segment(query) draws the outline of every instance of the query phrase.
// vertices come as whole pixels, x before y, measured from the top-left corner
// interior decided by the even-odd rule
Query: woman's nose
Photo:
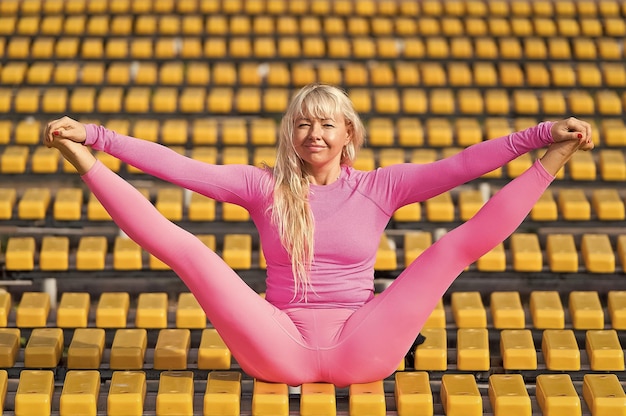
[[[321,138],[322,136],[322,130],[321,125],[317,123],[312,123],[309,132],[309,136],[312,138]]]

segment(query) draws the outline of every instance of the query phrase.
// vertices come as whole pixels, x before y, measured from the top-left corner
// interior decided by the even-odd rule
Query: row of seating
[[[495,329],[500,330],[562,330],[608,330],[621,331],[626,329],[626,291],[611,290],[601,295],[596,291],[571,291],[563,294],[549,290],[534,290],[523,298],[518,291],[494,291],[483,297],[479,291],[457,291],[440,300],[424,325],[423,330]],[[188,292],[179,292],[173,300],[164,292],[140,292],[132,301],[128,292],[102,292],[97,295],[97,302],[88,292],[63,292],[57,305],[55,293],[26,291],[19,296],[6,292],[0,292],[0,327],[7,328],[7,334],[14,330],[50,327],[63,328],[102,328],[106,329],[127,328],[158,329],[172,328],[185,329],[207,329],[207,318],[194,296]],[[429,342],[436,346],[440,339],[447,346],[446,333],[435,331],[422,349],[428,350]],[[213,340],[208,345],[216,345],[215,334],[203,334]],[[188,346],[188,339],[184,344]]]
[[[192,60],[203,59],[284,60],[325,58],[362,60],[375,59],[389,60],[393,59],[468,60],[472,59],[509,61],[518,60],[539,60],[550,59],[557,62],[570,60],[591,61],[598,60],[619,63],[623,58],[624,43],[618,38],[602,37],[582,37],[571,39],[563,37],[551,37],[547,39],[531,36],[525,38],[505,37],[498,38],[484,37],[471,38],[463,37],[448,38],[436,36],[426,38],[410,37],[399,39],[388,36],[373,37],[361,36],[350,38],[336,35],[327,37],[317,36],[298,37],[294,36],[216,37],[191,37],[129,38],[61,37],[57,38],[42,36],[32,38],[15,36],[6,40],[0,37],[0,50],[9,60],[58,60],[65,61],[77,59],[94,60],[104,59],[113,61],[185,59]]]
[[[75,167],[65,161],[60,162],[61,158],[58,153],[40,145],[31,152],[26,145],[10,145],[3,148],[0,154],[0,172],[6,175],[76,173]],[[595,181],[614,182],[623,181],[626,177],[626,164],[623,152],[618,149],[601,149],[596,161],[588,152],[577,155],[557,175],[558,179],[570,179],[576,181]],[[199,147],[187,152],[182,146],[169,146],[173,150],[205,163],[239,164],[252,164],[256,166],[273,166],[276,155],[276,148],[257,145],[253,151],[240,146],[226,146],[219,153],[216,147]],[[359,159],[354,164],[354,169],[371,170],[397,163],[431,163],[442,157],[451,156],[462,149],[454,147],[439,152],[435,149],[420,149],[414,150],[386,148],[375,149],[369,148],[361,150]],[[603,220],[619,218],[621,209],[620,198],[600,192],[592,201],[598,218]],[[533,163],[533,157],[528,154],[508,163],[503,167],[483,175],[482,179],[516,178]],[[21,218],[20,211],[13,215],[17,193],[9,188],[1,188],[2,219]],[[141,170],[125,164],[111,156],[96,151],[97,158],[113,171],[121,173],[142,174]],[[34,215],[44,217],[50,203],[50,191],[41,193],[39,185],[33,185]],[[555,220],[558,216],[557,207],[550,194],[545,201],[547,207],[542,215],[537,216],[537,220]],[[434,146],[446,146],[446,142],[453,146],[452,136],[447,129],[438,135],[428,136],[428,144]],[[575,195],[583,206],[576,216],[586,218],[591,216],[591,207],[584,195]],[[446,206],[446,218],[454,215],[453,203],[447,195],[440,203]],[[96,220],[101,217],[96,206],[88,206],[87,215]],[[399,146],[406,147],[424,145],[400,142]],[[603,205],[606,201],[610,202],[611,210],[605,211]],[[192,195],[192,204],[204,202]],[[416,208],[412,208],[403,215],[413,218],[409,213]],[[565,204],[569,203],[569,199],[564,193]],[[461,140],[457,138],[457,144],[464,144]],[[199,217],[205,218],[209,214],[204,214]],[[569,218],[568,214],[564,212],[564,217]]]
[[[445,64],[434,62],[405,62],[383,63],[328,62],[315,65],[310,63],[278,63],[244,62],[237,64],[230,62],[216,62],[212,64],[196,62],[186,64],[174,61],[159,64],[154,62],[113,62],[107,65],[103,62],[67,63],[56,63],[43,61],[30,64],[14,60],[0,68],[0,81],[9,86],[74,86],[128,85],[147,86],[178,86],[201,87],[206,86],[285,87],[313,82],[322,82],[346,86],[397,87],[442,87],[455,88],[472,87],[486,89],[495,87],[508,88],[522,87],[551,88],[557,92],[561,87],[574,86],[581,90],[626,86],[626,72],[621,64],[605,62],[550,63],[534,62],[521,64],[512,62],[495,63],[482,61],[473,63],[455,62]]]
[[[356,163],[364,170],[377,166],[387,166],[384,160],[391,156],[389,152],[401,152],[400,162],[407,161],[405,153],[409,152],[411,161],[418,163],[427,163],[452,154],[458,150],[454,146],[463,148],[483,141],[505,136],[536,125],[539,121],[532,117],[519,117],[512,119],[501,117],[472,118],[460,117],[453,120],[440,117],[428,117],[422,122],[421,118],[400,117],[396,118],[376,116],[364,120],[368,130],[367,147],[362,149]],[[267,118],[230,117],[221,119],[205,117],[189,120],[182,117],[167,118],[108,118],[104,120],[81,118],[82,122],[100,124],[120,134],[133,136],[152,142],[159,142],[176,150],[180,147],[191,148],[187,155],[211,163],[235,163],[228,148],[233,145],[232,155],[236,154],[236,146],[255,145],[251,153],[254,165],[258,165],[258,157],[262,153],[266,163],[273,165],[274,160],[270,147],[276,144],[278,132],[278,120]],[[0,120],[0,144],[5,146],[2,150],[2,157],[10,158],[9,146],[28,147],[25,157],[34,157],[32,173],[56,172],[58,158],[53,159],[54,164],[37,166],[39,158],[54,157],[55,153],[42,147],[33,147],[41,143],[41,133],[47,121],[28,117],[21,120]],[[619,118],[602,118],[598,123],[593,119],[586,119],[591,125],[593,138],[599,151],[598,170],[603,171],[605,162],[616,158],[610,170],[616,178],[621,178],[622,171],[619,147],[626,145],[624,134],[624,121]],[[5,173],[11,173],[9,166],[25,166],[26,160],[20,159],[10,163],[4,158],[1,169]],[[117,171],[118,167],[101,155],[108,166]],[[576,156],[573,164],[587,156]],[[13,168],[14,172],[22,172],[25,168]],[[243,163],[250,163],[250,154]],[[21,150],[14,155],[25,153]],[[389,147],[397,148],[383,150]],[[218,146],[222,152],[217,151]]]
[[[202,329],[200,341],[191,342],[191,330],[186,328],[160,329],[154,344],[148,342],[148,330],[144,328],[115,329],[111,343],[107,342],[105,328],[77,328],[72,331],[56,327],[30,329],[24,347],[20,347],[20,337],[25,334],[18,328],[0,328],[0,347],[5,352],[0,361],[2,368],[47,369],[62,366],[70,370],[97,370],[103,368],[111,370],[227,370],[231,369],[231,353],[214,328]],[[508,371],[527,371],[541,369],[548,373],[554,371],[583,372],[598,371],[624,371],[624,354],[616,330],[586,330],[583,335],[585,347],[580,351],[574,330],[568,329],[545,329],[538,333],[541,347],[538,354],[534,343],[532,331],[527,329],[498,331],[499,339],[499,352],[491,351],[488,328],[459,328],[455,335],[455,348],[449,348],[445,328],[428,328],[423,330],[426,341],[415,348],[411,370],[426,371],[449,371],[484,372],[501,368]],[[398,370],[406,370],[407,364],[403,363],[398,365]],[[65,336],[71,336],[71,342],[66,346]],[[67,347],[67,356],[62,354]]]
[[[48,114],[53,115],[69,113],[81,115],[97,113],[108,115],[121,113],[142,114],[148,113],[189,115],[209,112],[221,116],[234,113],[252,115],[282,114],[286,108],[292,91],[286,88],[227,87],[201,88],[191,87],[180,90],[176,87],[134,87],[110,86],[101,88],[79,87],[69,90],[62,87],[44,88],[20,88],[14,93],[9,89],[0,89],[0,111],[11,112],[17,115]],[[456,90],[448,88],[421,89],[422,88],[350,88],[349,93],[357,111],[367,117],[374,115],[386,116],[390,115],[479,117],[515,115],[525,117],[564,117],[570,114],[576,114],[578,118],[595,116],[612,119],[621,116],[626,102],[626,91],[620,96],[619,89],[603,89],[595,91],[576,90],[566,93],[556,90],[537,91],[526,88],[517,88],[510,92],[504,89],[490,89],[483,91],[476,88]],[[316,82],[315,77],[311,77],[311,82]],[[623,138],[623,131],[617,135]]]
[[[491,1],[479,0],[428,0],[417,2],[410,0],[229,0],[160,0],[148,3],[138,0],[5,0],[0,8],[1,13],[9,15],[20,14],[26,15],[37,14],[94,14],[109,13],[113,15],[139,15],[151,13],[202,14],[213,14],[217,13],[258,15],[266,13],[272,15],[323,15],[334,14],[342,16],[354,15],[369,16],[419,15],[432,16],[461,16],[465,15],[476,16],[527,16],[531,15],[551,17],[555,14],[562,16],[598,16],[612,17],[626,14],[626,4],[621,0],[543,0],[539,1],[517,0],[510,1],[504,0]]]
[[[14,408],[15,414],[35,416],[55,414],[97,414],[101,404],[109,416],[131,416],[155,413],[159,415],[172,416],[201,414],[215,416],[237,416],[241,414],[287,416],[298,410],[301,416],[319,415],[336,415],[339,409],[344,410],[337,390],[333,385],[321,383],[305,383],[296,394],[291,394],[287,385],[256,381],[244,391],[248,383],[242,380],[240,373],[232,371],[214,371],[203,377],[202,384],[196,387],[198,380],[191,371],[161,371],[155,387],[150,383],[143,371],[114,371],[108,385],[101,385],[101,373],[95,370],[72,370],[67,372],[58,389],[54,387],[55,377],[51,370],[25,370],[20,373],[19,382],[15,390],[8,388],[6,370],[0,370],[2,408],[6,411]],[[576,415],[586,414],[601,415],[619,415],[626,405],[624,390],[615,374],[586,374],[581,386],[577,388],[569,374],[544,374],[537,377],[534,388],[528,388],[520,374],[494,374],[489,377],[487,386],[480,386],[472,374],[445,374],[440,383],[432,381],[426,371],[396,372],[393,389],[387,392],[383,381],[352,385],[346,389],[345,413],[354,416],[385,416],[389,410],[400,416],[407,416],[416,414],[482,416],[484,409],[491,414],[509,414],[530,415],[536,407],[546,415],[570,413]]]
[[[534,233],[517,232],[511,236],[506,245],[500,244],[477,260],[474,268],[481,272],[503,272],[508,269],[518,272],[540,272],[547,270],[556,273],[576,273],[580,271],[588,273],[611,274],[626,266],[626,234],[612,238],[607,234],[590,231],[579,236],[569,233],[550,233],[542,244],[538,235]],[[151,254],[145,257],[142,249],[130,239],[120,236],[108,239],[104,235],[82,237],[75,243],[66,236],[46,235],[40,238],[29,236],[10,236],[7,240],[4,261],[6,271],[66,271],[70,270],[85,271],[110,270],[168,270],[169,267]],[[404,231],[401,236],[394,238],[384,235],[380,240],[374,267],[376,271],[395,271],[409,264],[431,245],[433,240],[431,233]],[[238,270],[265,269],[266,263],[261,249],[254,243],[252,233],[227,233],[217,246],[214,234],[198,236],[205,245],[218,253],[231,268]]]
[[[461,17],[448,15],[438,16],[416,15],[410,16],[379,16],[365,17],[357,15],[345,16],[334,14],[323,17],[308,14],[300,16],[288,15],[277,17],[265,14],[256,15],[244,14],[230,15],[214,13],[203,15],[152,14],[148,12],[137,16],[101,14],[86,15],[56,14],[13,16],[5,14],[0,19],[0,35],[34,35],[55,36],[59,35],[118,36],[139,36],[216,35],[273,35],[288,36],[292,35],[361,36],[469,36],[514,36],[519,37],[538,36],[544,38],[559,36],[571,37],[586,36],[623,37],[626,29],[622,16],[576,16],[568,15],[516,17],[494,15]]]

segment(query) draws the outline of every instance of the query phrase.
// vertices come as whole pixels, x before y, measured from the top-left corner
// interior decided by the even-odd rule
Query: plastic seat
[[[604,329],[604,312],[597,291],[573,291],[569,293],[568,305],[573,328],[576,329]]]
[[[76,255],[76,270],[103,270],[105,266],[107,250],[107,242],[105,237],[93,236],[94,237],[87,236],[80,239]]]
[[[94,369],[85,371],[73,370],[68,372],[64,381],[59,403],[59,412],[66,414],[92,414],[97,412],[97,406],[100,389],[100,373]]]
[[[448,347],[447,346],[447,334],[445,328],[423,328],[420,332],[425,338],[424,342],[416,347],[415,352],[415,361],[414,366],[415,370],[428,371],[443,371],[447,370]]]
[[[487,323],[486,311],[479,292],[453,292],[451,296],[451,306],[456,325],[459,328],[485,328]]]
[[[107,411],[109,415],[118,415],[139,416],[143,414],[146,395],[146,374],[142,371],[114,371],[111,378],[109,391],[107,397]]]
[[[601,149],[599,157],[599,171],[603,181],[615,181],[624,180],[626,177],[626,162],[623,153],[620,151],[609,149]]]
[[[457,331],[457,369],[461,371],[489,371],[490,365],[489,337],[487,328],[459,328]]]
[[[241,373],[232,371],[211,371],[208,375],[205,392],[203,400],[203,408],[205,414],[210,414],[211,409],[219,408],[226,414],[236,414],[240,413],[241,405]]]
[[[615,63],[603,63],[601,67],[603,82],[603,86],[610,88],[620,88],[626,86],[626,71],[622,65]]]
[[[548,234],[546,242],[546,254],[548,258],[548,263],[551,271],[557,273],[574,273],[578,271],[579,267],[579,259],[574,240],[573,235],[569,234]]]
[[[572,54],[571,52],[569,39],[562,37],[554,37],[547,40],[548,53],[550,60],[567,60],[571,59]]]
[[[593,414],[618,414],[626,405],[626,396],[618,378],[615,374],[585,374],[583,380],[582,395],[588,407]]]
[[[589,272],[596,273],[613,273],[615,270],[615,254],[613,250],[612,245],[607,234],[595,234],[587,233],[582,235],[581,246],[581,251],[583,260],[586,268]]]
[[[610,221],[622,220],[626,217],[625,212],[624,204],[616,189],[597,189],[592,192],[592,206],[598,218],[597,219]]]
[[[533,91],[521,90],[515,90],[513,93],[513,106],[516,112],[520,114],[539,114],[539,100]]]
[[[558,292],[554,291],[532,291],[530,295],[530,311],[533,322],[533,326],[538,329],[560,329],[564,328],[564,310]]]
[[[598,53],[601,60],[604,61],[609,61],[622,59],[622,55],[621,48],[619,44],[615,39],[608,37],[601,37],[596,41],[597,43]]]
[[[179,295],[176,310],[176,314],[175,319],[177,328],[200,329],[206,328],[206,323],[207,319],[205,313],[192,293],[188,292],[181,292]]]
[[[47,370],[27,370],[20,372],[19,381],[15,395],[15,412],[19,414],[36,414],[43,415],[51,413],[52,399],[54,392],[54,378],[53,371]]]
[[[544,414],[550,414],[557,411],[575,414],[581,414],[581,406],[580,399],[569,374],[541,374],[536,377],[536,392],[535,394],[538,405]]]
[[[537,37],[528,37],[523,40],[523,47],[525,56],[530,59],[537,59],[539,60],[547,58],[548,54],[547,48],[544,39]]]
[[[406,265],[410,264],[425,250],[432,244],[432,237],[430,233],[426,232],[414,231],[416,232],[406,232],[404,239],[404,243],[405,263]]]
[[[349,387],[349,410],[350,414],[368,414],[377,415],[386,413],[386,407],[385,394],[382,380],[368,383],[356,384],[351,384]]]
[[[383,233],[380,240],[377,251],[375,264],[374,267],[375,270],[397,270],[397,260],[395,246],[392,239]]]
[[[113,87],[106,87],[101,89],[100,90],[96,102],[96,107],[98,111],[105,113],[117,113],[122,111],[123,88]]]
[[[572,39],[573,49],[573,53],[574,57],[578,60],[593,60],[597,59],[597,50],[595,42],[591,39],[586,37],[577,37]]]
[[[585,347],[590,363],[591,369],[595,371],[624,371],[624,355],[616,330],[602,330],[590,330],[586,331],[585,342]]]
[[[24,349],[24,368],[53,368],[57,366],[62,356],[64,341],[64,336],[61,328],[34,328],[31,333]]]
[[[518,374],[493,374],[489,376],[488,396],[495,413],[502,414],[512,414],[516,413],[523,414],[531,414],[532,409],[531,400],[529,395],[522,375]]]
[[[240,37],[234,37],[229,40],[228,46],[228,54],[233,57],[247,57],[252,55],[252,44],[248,38]]]
[[[209,38],[204,41],[204,56],[208,58],[213,58],[217,59],[227,57],[227,49],[226,40],[222,38]]]
[[[477,416],[482,414],[483,403],[481,395],[476,384],[474,376],[470,374],[443,374],[441,381],[441,401],[446,414],[461,414],[469,416]]]
[[[187,364],[189,352],[191,334],[189,329],[175,328],[177,329],[161,329],[158,335],[154,351],[154,368],[160,370],[183,370],[187,369]]]
[[[426,121],[426,137],[429,145],[435,147],[448,147],[453,145],[453,131],[451,126],[449,120],[442,118],[432,118]]]
[[[558,201],[559,209],[564,219],[572,221],[578,221],[589,220],[591,215],[591,206],[587,198],[582,189],[561,189],[559,192]]]
[[[421,147],[424,143],[423,129],[419,120],[411,118],[400,118],[396,123],[397,136],[398,144],[404,147]]]
[[[188,85],[195,85],[204,86],[209,83],[210,77],[210,72],[208,64],[197,62],[191,62],[186,66],[185,80]]]
[[[565,329],[547,329],[543,331],[541,348],[547,369],[553,371],[576,371],[580,370],[580,353],[573,330]]]
[[[475,38],[474,43],[474,52],[476,57],[482,60],[494,60],[498,58],[499,51],[496,43],[494,39],[485,37],[481,37],[479,38]],[[475,67],[482,69],[486,68],[491,65],[486,62],[480,62],[475,63]]]
[[[399,414],[429,414],[433,412],[433,399],[429,381],[429,377],[428,372],[418,371],[412,372],[396,372],[394,379],[394,396],[397,409]]]
[[[504,370],[537,370],[537,353],[533,338],[532,331],[528,329],[503,329],[500,333],[500,353],[502,357]]]
[[[575,70],[577,79],[580,85],[584,87],[598,87],[602,86],[603,82],[602,75],[598,66],[594,63],[588,63],[582,62],[577,64]]]

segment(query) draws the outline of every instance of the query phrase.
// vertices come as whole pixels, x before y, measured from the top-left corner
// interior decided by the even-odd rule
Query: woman
[[[294,96],[282,120],[275,168],[266,169],[245,165],[210,165],[186,158],[161,145],[116,134],[100,126],[84,125],[67,117],[49,123],[45,132],[45,144],[57,148],[76,169],[122,230],[144,248],[170,266],[189,287],[247,375],[263,380],[297,385],[307,382],[328,382],[340,386],[379,380],[392,374],[440,298],[463,269],[513,233],[564,164],[579,149],[593,149],[590,125],[573,118],[544,124],[508,136],[476,144],[450,158],[424,165],[401,164],[369,172],[358,171],[350,167],[364,139],[364,128],[346,94],[334,87],[316,84],[305,87]],[[247,209],[258,230],[267,263],[266,300],[258,296],[214,253],[192,235],[164,218],[140,193],[94,158],[88,146],[108,153],[152,175],[220,201],[238,204]],[[496,169],[525,152],[548,146],[543,158],[493,196],[473,218],[442,237],[405,269],[383,294],[373,297],[374,262],[379,239],[394,211],[404,205],[425,200]]]

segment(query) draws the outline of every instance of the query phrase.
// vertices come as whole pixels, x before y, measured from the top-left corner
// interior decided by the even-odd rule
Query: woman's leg
[[[311,358],[311,350],[306,348],[299,333],[290,318],[258,295],[217,255],[191,234],[164,218],[150,202],[132,186],[100,163],[96,163],[82,178],[118,225],[131,239],[171,267],[180,277],[195,296],[241,366],[249,375],[269,381],[279,381],[298,385],[304,380],[314,380],[317,376],[317,368]]]
[[[354,313],[348,320],[342,332],[338,346],[332,351],[335,369],[337,370],[335,383],[346,384],[383,378],[392,373],[406,353],[431,312],[452,283],[464,269],[513,233],[524,219],[554,178],[537,162],[531,168],[508,184],[489,200],[473,218],[448,233],[425,251],[382,293]]]

